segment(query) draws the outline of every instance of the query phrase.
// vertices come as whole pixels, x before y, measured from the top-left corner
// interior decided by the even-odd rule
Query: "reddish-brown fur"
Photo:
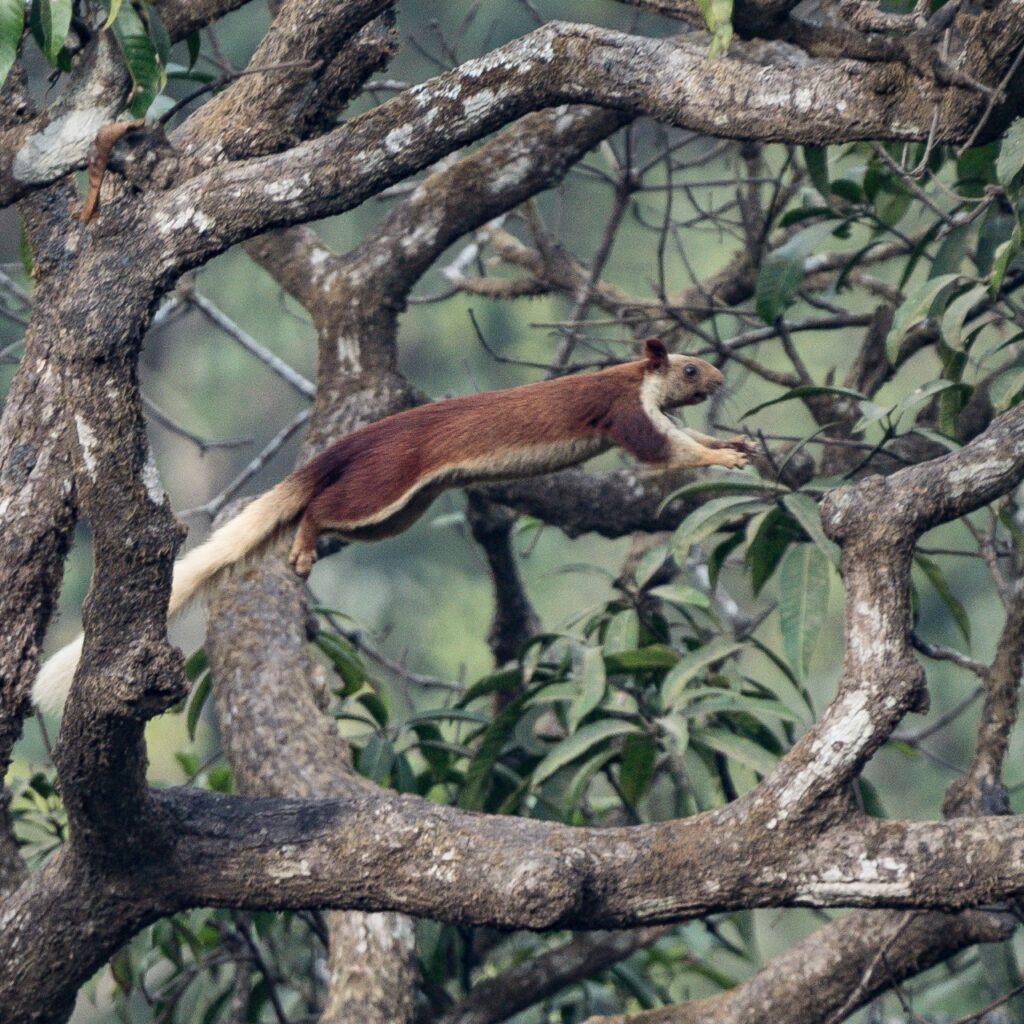
[[[721,373],[709,364],[693,357],[669,356],[660,340],[645,342],[645,358],[587,375],[556,379],[507,390],[460,397],[408,410],[352,432],[257,499],[176,564],[168,614],[176,614],[217,574],[244,559],[299,519],[290,559],[298,574],[307,575],[315,561],[317,540],[325,532],[340,534],[344,540],[374,540],[400,532],[420,516],[441,490],[479,480],[535,475],[581,462],[615,444],[644,462],[667,466],[744,465],[744,440],[722,441],[676,427],[661,410],[701,401],[721,385]],[[38,706],[58,708],[66,697],[81,650],[81,638],[66,646],[45,664],[32,691]]]

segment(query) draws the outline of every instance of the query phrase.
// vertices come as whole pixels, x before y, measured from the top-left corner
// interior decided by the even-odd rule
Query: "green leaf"
[[[803,146],[804,160],[811,180],[823,198],[827,201],[830,197],[830,187],[828,170],[827,147],[809,146]]]
[[[1010,238],[996,247],[989,279],[989,289],[992,296],[996,298],[1001,290],[1006,273],[1015,258],[1021,250],[1022,236],[1021,226],[1018,221],[1013,227]]]
[[[634,572],[634,578],[638,589],[642,590],[658,572],[665,563],[669,556],[667,544],[659,544],[643,554]]]
[[[778,585],[779,589],[779,615],[784,649],[789,662],[800,680],[805,680],[814,648],[826,613],[829,585],[828,572],[829,560],[816,546],[804,544],[795,547],[788,552],[780,568]]]
[[[838,546],[825,535],[822,525],[819,504],[810,496],[801,492],[795,492],[785,496],[782,500],[785,507],[796,520],[814,543],[831,562],[837,563],[839,552]]]
[[[969,289],[949,303],[942,318],[941,331],[944,340],[949,347],[955,350],[962,350],[962,336],[963,326],[972,309],[988,297],[988,289],[986,285],[980,284]]]
[[[763,716],[770,716],[785,721],[803,721],[802,717],[781,701],[769,698],[759,698],[716,687],[702,687],[684,691],[685,702],[678,705],[680,714],[690,717],[730,711],[746,712],[759,719]]]
[[[697,5],[704,18],[712,37],[707,58],[712,59],[726,50],[732,36],[732,26],[731,22],[733,7],[733,0],[697,0]]]
[[[198,682],[194,687],[188,706],[186,717],[187,730],[190,741],[194,741],[197,727],[204,706],[212,690],[212,674],[207,670],[202,675]]]
[[[420,712],[411,716],[403,723],[403,727],[414,728],[422,724],[440,721],[458,721],[481,725],[489,723],[492,719],[489,715],[456,707],[449,708],[438,708]]]
[[[158,63],[157,52],[143,22],[131,4],[122,4],[111,29],[123,53],[134,85],[133,95],[130,111],[133,117],[142,117],[147,111],[160,88],[161,70]]]
[[[1009,189],[1024,166],[1024,118],[1019,118],[1014,121],[1003,135],[999,155],[996,162],[996,172],[999,183]]]
[[[763,776],[768,775],[774,768],[777,760],[775,756],[753,741],[745,737],[739,736],[724,729],[705,727],[690,727],[691,742],[702,744],[749,768]]]
[[[684,564],[689,546],[711,535],[728,522],[739,517],[751,514],[767,507],[764,502],[745,495],[730,495],[709,501],[688,515],[675,531],[672,542],[673,550],[677,563]]]
[[[0,86],[2,86],[16,58],[24,24],[24,7],[23,0],[0,0]]]
[[[805,259],[838,227],[834,220],[809,227],[790,238],[786,243],[769,253],[763,260],[759,271],[755,289],[755,308],[758,315],[768,324],[773,324],[793,300],[803,280]]]
[[[707,594],[690,585],[678,583],[672,583],[651,589],[649,593],[653,596],[679,606],[695,606],[707,611],[711,610],[711,601]]]
[[[321,631],[314,642],[329,659],[343,682],[342,692],[346,696],[352,696],[361,688],[366,680],[366,674],[354,647],[338,635]]]
[[[574,734],[559,742],[544,758],[533,771],[532,778],[534,786],[538,786],[567,764],[589,752],[593,747],[614,737],[637,732],[637,726],[630,722],[612,719],[606,719],[585,725]]]
[[[886,340],[886,350],[889,360],[894,363],[903,339],[910,328],[928,317],[934,306],[939,305],[944,306],[943,293],[951,290],[960,279],[958,274],[945,274],[928,280],[905,300],[896,311],[891,328]]]
[[[619,771],[619,785],[625,799],[629,805],[634,806],[643,798],[650,786],[657,754],[657,748],[651,737],[645,734],[637,733],[625,737]]]
[[[684,689],[691,680],[711,665],[728,657],[742,649],[744,645],[740,643],[719,639],[694,650],[683,656],[671,671],[666,675],[662,688],[662,701],[664,708],[672,707],[682,697]]]
[[[484,733],[477,749],[466,771],[464,788],[459,796],[458,806],[465,809],[477,809],[481,807],[496,763],[505,744],[513,732],[523,713],[524,697],[519,697],[508,705],[494,720]]]
[[[472,685],[463,695],[458,702],[458,706],[466,706],[474,700],[493,693],[513,691],[519,688],[521,684],[521,673],[518,667],[500,670],[483,677]]]
[[[1001,412],[1015,404],[1024,388],[1024,368],[1013,368],[1001,374],[990,386],[990,399],[995,410]]]
[[[858,392],[847,388],[831,386],[802,385],[788,391],[781,396],[765,402],[749,409],[742,414],[740,419],[745,419],[769,407],[785,402],[823,394],[831,394],[860,401],[865,400],[865,396]]]
[[[1004,209],[1001,203],[991,203],[983,215],[978,226],[977,242],[974,257],[979,276],[987,276],[991,270],[995,254],[998,247],[1009,238],[1017,221],[1015,214]]]
[[[59,54],[65,43],[72,17],[72,0],[33,0],[30,12],[29,23],[32,34],[47,60],[52,66],[57,66]]]
[[[189,681],[194,683],[208,668],[208,659],[204,648],[200,647],[189,656],[184,663],[183,670],[186,677]]]
[[[185,40],[189,59],[188,70],[192,70],[200,54],[201,46],[201,37],[198,29],[190,33]],[[118,6],[121,0],[117,0]]]
[[[635,650],[612,653],[605,652],[604,660],[606,672],[626,674],[639,671],[658,670],[670,668],[679,661],[678,653],[666,645],[656,644]]]
[[[946,274],[959,272],[968,253],[968,245],[970,238],[970,231],[969,226],[965,225],[953,229],[942,239],[935,253],[930,270],[929,277],[935,277]]]
[[[913,560],[923,571],[942,601],[947,607],[968,645],[971,643],[971,629],[970,620],[963,605],[954,594],[943,572],[937,563],[922,555],[916,553]]]
[[[746,530],[738,530],[732,534],[727,536],[713,548],[707,559],[708,579],[712,591],[716,588],[720,573],[732,551],[744,543],[746,539]]]
[[[954,381],[943,379],[936,379],[918,387],[902,398],[892,410],[893,421],[898,421],[902,416],[913,411],[930,401],[932,397],[958,385]]]
[[[567,722],[570,733],[576,732],[583,720],[602,703],[606,690],[606,680],[604,658],[600,647],[588,647],[584,649],[582,663],[582,685],[567,714]]]
[[[395,751],[390,741],[379,734],[374,734],[359,753],[358,760],[359,773],[382,785],[386,785],[388,781],[390,772],[395,759]]]
[[[104,30],[110,28],[113,23],[116,19],[123,0],[103,0],[103,6],[108,10],[108,15],[102,26]]]
[[[751,581],[755,597],[774,572],[790,543],[798,537],[798,531],[787,511],[779,507],[775,507],[765,516],[757,530],[747,550],[746,563],[751,567]]]
[[[639,642],[639,618],[637,612],[633,609],[628,609],[614,615],[609,622],[604,635],[603,646],[606,652],[613,653],[635,650]]]
[[[673,501],[681,497],[699,494],[734,494],[739,493],[754,494],[758,492],[787,493],[789,488],[773,481],[761,479],[744,472],[727,470],[683,486],[672,492],[659,506],[659,513]]]
[[[671,713],[655,720],[666,735],[675,741],[669,745],[674,753],[678,756],[683,754],[687,748],[689,740],[689,721],[684,715],[677,713]]]

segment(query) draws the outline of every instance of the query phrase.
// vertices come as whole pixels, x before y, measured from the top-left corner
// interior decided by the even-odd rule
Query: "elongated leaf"
[[[830,394],[853,399],[860,401],[866,400],[864,395],[856,391],[842,387],[802,385],[788,391],[783,395],[760,404],[744,412],[740,418],[745,419],[769,407],[785,402],[817,395]]]
[[[609,622],[605,632],[603,645],[606,652],[615,653],[637,649],[639,638],[639,619],[637,613],[633,608],[615,614]]]
[[[523,712],[524,698],[518,698],[512,702],[499,714],[485,731],[481,739],[476,753],[467,768],[464,787],[459,797],[459,806],[465,809],[477,809],[481,807],[497,761],[505,744],[513,732]]]
[[[886,342],[886,351],[890,362],[895,362],[901,344],[909,329],[928,317],[934,306],[942,304],[943,294],[952,291],[959,279],[959,274],[946,274],[928,280],[905,300],[896,311]]]
[[[18,48],[23,30],[24,18],[24,7],[23,0],[0,0],[0,86],[2,86],[17,56]]]
[[[379,734],[374,734],[358,754],[358,766],[360,773],[381,785],[386,785],[395,757],[395,751],[390,741]]]
[[[968,315],[974,307],[987,298],[988,288],[982,284],[978,284],[950,302],[943,316],[941,327],[943,338],[948,346],[956,350],[962,350],[962,342],[961,338],[964,324]]]
[[[645,553],[638,562],[634,575],[637,588],[642,590],[664,565],[669,556],[668,544],[660,544]]]
[[[197,727],[203,709],[212,689],[212,674],[208,671],[204,671],[194,687],[188,706],[186,717],[187,730],[190,741],[194,741]]]
[[[747,495],[731,495],[711,500],[689,514],[677,529],[673,538],[673,551],[677,562],[682,564],[685,560],[689,546],[709,536],[726,523],[740,516],[759,511],[767,507],[764,503]]]
[[[804,160],[811,180],[823,198],[827,201],[830,196],[830,187],[828,170],[827,147],[813,146],[803,146]]]
[[[653,588],[649,591],[651,595],[679,606],[692,606],[701,608],[705,610],[711,610],[711,601],[707,594],[690,585],[678,583],[673,583]]]
[[[957,386],[954,381],[943,379],[937,379],[929,382],[915,389],[900,400],[893,410],[893,419],[897,420],[902,416],[913,411],[928,402],[935,395]]]
[[[477,725],[488,724],[492,720],[489,715],[460,708],[453,707],[451,708],[439,708],[418,713],[406,720],[404,727],[413,728],[419,725],[439,721],[452,721],[465,722]]]
[[[799,537],[799,530],[786,510],[777,506],[769,511],[762,521],[748,547],[745,560],[751,569],[751,582],[755,596],[759,594],[764,585],[771,577],[777,567],[790,543]]]
[[[971,627],[970,620],[963,605],[954,594],[944,573],[937,563],[922,555],[916,553],[913,560],[923,571],[937,593],[950,612],[959,629],[968,645],[971,641]]]
[[[653,771],[657,754],[657,748],[650,736],[642,733],[634,733],[625,738],[619,772],[619,783],[623,796],[629,805],[634,806],[646,795],[653,777]]]
[[[141,117],[147,111],[160,88],[161,72],[158,62],[156,48],[149,36],[145,25],[130,3],[122,5],[111,29],[124,55],[134,86],[133,97],[130,110],[134,117]]]
[[[795,235],[784,244],[767,255],[762,262],[758,275],[755,291],[755,308],[758,315],[768,324],[774,323],[795,297],[804,277],[804,263],[825,238],[832,234],[838,225],[834,220],[809,227]]]
[[[991,295],[995,298],[999,294],[1008,269],[1021,250],[1022,238],[1021,226],[1018,221],[1014,226],[1009,239],[999,245],[996,249],[989,278],[989,287]]]
[[[72,0],[33,0],[29,21],[32,34],[50,65],[57,66],[59,54],[63,47],[70,27],[72,12]]]
[[[606,680],[604,660],[602,650],[598,647],[589,647],[584,650],[582,662],[582,685],[568,712],[567,722],[570,733],[576,732],[583,720],[602,703],[606,690]]]
[[[732,36],[732,27],[731,20],[733,8],[733,0],[697,0],[697,6],[704,18],[712,37],[707,58],[712,59],[726,50]]]
[[[1004,187],[1009,188],[1017,176],[1024,167],[1024,118],[1018,118],[1012,123],[1003,136],[999,154],[996,164],[996,171],[998,180]]]
[[[596,746],[614,737],[637,732],[637,726],[630,722],[612,719],[606,719],[585,725],[575,733],[558,743],[538,765],[534,770],[532,780],[536,787],[569,763],[589,752]]]
[[[701,744],[749,768],[763,776],[768,774],[774,769],[777,759],[773,754],[746,737],[740,736],[723,729],[690,727],[691,742]]]
[[[605,652],[605,667],[607,673],[629,673],[670,668],[679,661],[679,654],[667,645],[656,644],[635,650],[612,653]]]
[[[791,493],[782,499],[784,505],[823,554],[834,564],[839,560],[839,546],[827,538],[822,527],[819,505],[812,497],[804,493]]]
[[[762,479],[741,471],[725,471],[685,485],[674,491],[664,499],[659,507],[659,513],[673,501],[679,498],[696,494],[734,494],[743,493],[752,495],[758,492],[787,493],[789,488],[777,482]]]
[[[110,27],[116,19],[123,0],[103,0],[103,5],[107,8],[108,14],[102,28],[106,29]]]
[[[732,655],[743,648],[743,644],[719,639],[694,650],[683,656],[665,678],[662,688],[662,703],[664,707],[671,708],[681,699],[684,690],[689,682],[712,664]]]
[[[1002,373],[992,384],[990,388],[990,399],[996,411],[1004,411],[1014,404],[1024,389],[1024,368],[1015,368]]]
[[[792,548],[784,559],[779,572],[779,608],[780,624],[786,656],[799,679],[805,680],[814,648],[826,613],[828,593],[828,559],[816,546],[804,544]]]
[[[685,701],[677,704],[678,713],[690,717],[727,711],[743,711],[756,717],[769,716],[786,721],[802,721],[802,717],[780,701],[768,698],[757,698],[716,687],[700,687],[684,691]]]

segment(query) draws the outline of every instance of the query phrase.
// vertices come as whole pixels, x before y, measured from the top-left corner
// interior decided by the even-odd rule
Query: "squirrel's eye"
[[[692,364],[689,364],[685,366],[684,372],[687,377],[692,378],[697,375],[697,370],[696,366]]]

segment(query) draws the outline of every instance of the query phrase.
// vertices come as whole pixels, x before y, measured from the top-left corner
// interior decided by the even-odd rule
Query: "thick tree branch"
[[[531,109],[566,102],[600,103],[633,114],[646,114],[670,124],[730,137],[820,143],[866,138],[923,139],[932,132],[934,108],[939,105],[941,137],[953,140],[967,136],[983,101],[974,90],[936,86],[895,65],[796,59],[789,63],[777,52],[774,63],[758,63],[768,55],[755,48],[706,64],[703,41],[646,39],[586,26],[553,22],[431,81],[407,91],[323,137],[266,157],[215,167],[159,197],[149,210],[153,240],[174,250],[163,253],[164,265],[180,272],[267,228],[343,212],[372,194]],[[1012,49],[1024,32],[1021,0],[1002,7],[997,35]],[[638,65],[651,69],[648,75],[636,76]],[[980,72],[1000,74],[995,65]]]
[[[66,88],[48,109],[34,116],[18,119],[18,112],[31,110],[26,97],[20,94],[20,74],[16,69],[0,93],[0,105],[5,111],[0,125],[0,208],[6,207],[30,192],[45,186],[86,165],[90,146],[103,125],[115,119],[124,108],[132,82],[111,33],[100,33],[94,42],[77,61]]]
[[[774,960],[750,980],[723,994],[692,1002],[631,1014],[593,1018],[586,1024],[747,1024],[770,1020],[785,1021],[789,1024],[832,1024],[900,982],[976,943],[1004,941],[1014,930],[1009,916],[975,911],[954,915],[934,912],[910,914],[863,911],[849,915],[821,929]]]

